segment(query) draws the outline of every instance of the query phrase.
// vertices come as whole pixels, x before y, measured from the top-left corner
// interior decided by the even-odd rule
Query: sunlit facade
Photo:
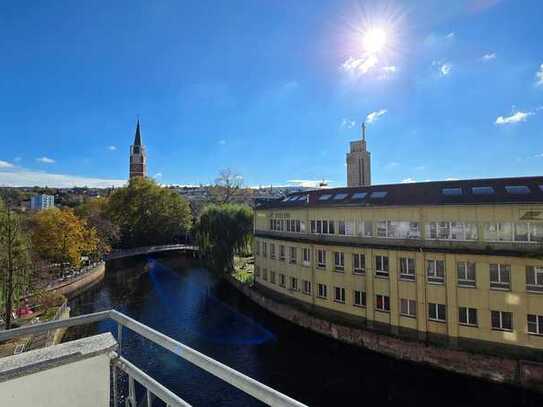
[[[257,285],[297,301],[302,306],[322,315],[401,336],[488,351],[531,352],[535,349],[543,349],[543,177],[434,182],[320,190],[296,194],[255,208],[255,280]]]

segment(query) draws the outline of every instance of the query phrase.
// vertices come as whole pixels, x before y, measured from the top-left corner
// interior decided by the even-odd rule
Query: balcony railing
[[[118,354],[112,361],[114,407],[118,406],[117,370],[121,370],[128,375],[128,392],[127,405],[134,407],[139,405],[136,399],[135,383],[137,382],[145,388],[145,401],[147,406],[151,406],[152,397],[157,397],[169,406],[189,406],[189,404],[121,356],[123,329],[127,329],[139,335],[169,351],[175,355],[186,360],[268,405],[275,406],[290,406],[303,407],[303,404],[223,364],[133,319],[115,310],[108,310],[80,316],[28,326],[0,332],[0,342],[23,336],[47,332],[61,328],[66,328],[88,324],[111,319],[117,323],[117,340],[119,348]]]

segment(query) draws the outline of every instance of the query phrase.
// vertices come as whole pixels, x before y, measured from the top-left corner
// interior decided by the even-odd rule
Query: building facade
[[[350,142],[350,152],[346,155],[347,173],[347,187],[367,186],[371,185],[371,157],[370,152],[367,151],[366,141],[365,137],[366,129],[365,123],[363,122],[361,132],[362,132],[362,136],[361,140]]]
[[[484,351],[527,353],[543,349],[543,177],[435,182],[321,190],[295,194],[255,208],[255,283],[321,315],[412,339],[435,342]]]
[[[41,194],[39,195],[31,196],[30,205],[31,210],[40,210],[44,209],[53,208],[55,205],[55,198],[53,195]]]
[[[140,131],[140,124],[138,119],[134,142],[130,149],[130,157],[129,178],[131,179],[137,177],[145,177],[147,172],[147,167],[145,147],[142,143]]]

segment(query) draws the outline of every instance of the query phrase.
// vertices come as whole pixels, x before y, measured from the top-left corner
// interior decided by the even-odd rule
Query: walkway
[[[106,262],[107,261],[127,257],[141,255],[145,255],[155,253],[171,251],[189,251],[194,252],[198,251],[198,247],[196,246],[181,244],[175,244],[173,245],[166,245],[152,246],[142,247],[130,249],[125,249],[115,250],[105,257]]]

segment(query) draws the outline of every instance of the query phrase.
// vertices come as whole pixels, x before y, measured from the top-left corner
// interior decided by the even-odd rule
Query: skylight
[[[319,199],[321,201],[327,200],[331,198],[332,194],[324,194],[320,196]]]
[[[283,202],[285,202],[289,200],[291,198],[287,196],[288,197],[283,198],[282,201]]]
[[[512,186],[505,186],[505,188],[508,193],[515,194],[527,194],[531,192],[528,186],[522,185],[514,185]]]
[[[298,199],[298,196],[296,195],[292,196],[289,198],[289,201],[294,201]]]
[[[472,187],[472,193],[475,195],[490,195],[495,193],[494,188],[491,186],[482,186],[478,187]]]
[[[375,191],[370,194],[370,198],[384,198],[387,194],[389,192],[385,191]]]
[[[543,184],[541,184],[540,186],[539,184],[539,188],[542,192],[543,190]]]
[[[450,196],[461,196],[463,193],[462,188],[458,187],[453,187],[455,188],[442,188],[441,192],[442,192],[443,195]]]
[[[300,195],[298,198],[298,200],[305,200],[307,197],[307,195]]]
[[[345,199],[348,195],[348,193],[337,193],[334,197],[333,199],[336,200],[340,200]]]
[[[352,199],[362,199],[366,197],[367,193],[368,192],[357,192],[352,195]]]

